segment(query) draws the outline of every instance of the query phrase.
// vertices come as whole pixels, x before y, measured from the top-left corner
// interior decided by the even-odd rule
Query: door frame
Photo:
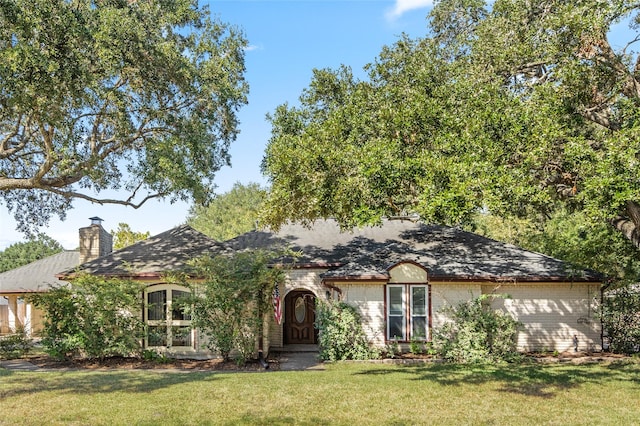
[[[284,302],[285,311],[283,327],[283,344],[317,344],[318,331],[315,327],[316,311],[316,296],[312,291],[304,289],[295,289],[287,293]],[[295,341],[292,335],[294,323],[295,309],[294,310],[295,300],[299,298],[301,295],[305,301],[307,311],[305,314],[305,321],[304,323],[311,326],[311,338],[306,341]]]

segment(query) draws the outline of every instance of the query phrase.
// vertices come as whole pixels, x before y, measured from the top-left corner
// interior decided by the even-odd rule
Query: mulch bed
[[[239,366],[235,362],[216,359],[197,360],[193,359],[169,359],[161,361],[127,357],[111,357],[100,360],[74,359],[59,361],[44,354],[34,354],[25,358],[31,363],[42,368],[50,369],[123,370],[164,370],[187,371],[239,371],[254,372],[267,370],[257,361],[249,361],[243,366]],[[542,363],[575,363],[618,362],[633,359],[629,356],[604,352],[567,352],[559,353],[534,352],[525,354],[525,360]],[[438,361],[435,357],[425,355],[404,353],[392,359],[378,360],[376,362],[401,363],[408,363]],[[277,357],[268,358],[269,370],[276,371],[280,369],[280,364]]]
[[[249,361],[244,366],[240,366],[232,361],[224,361],[221,359],[208,359],[204,360],[186,359],[170,359],[161,361],[147,360],[138,358],[126,357],[111,357],[100,360],[74,359],[66,360],[56,360],[46,355],[33,355],[26,358],[26,360],[39,367],[49,369],[78,369],[101,370],[129,369],[158,370],[203,371],[263,371],[266,369],[257,361]],[[277,359],[268,359],[269,370],[279,370],[279,363]]]

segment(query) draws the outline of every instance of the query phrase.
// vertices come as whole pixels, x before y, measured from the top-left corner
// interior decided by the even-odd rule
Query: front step
[[[271,351],[275,352],[286,353],[319,353],[319,346],[316,344],[288,344],[280,348],[274,347],[271,348]]]

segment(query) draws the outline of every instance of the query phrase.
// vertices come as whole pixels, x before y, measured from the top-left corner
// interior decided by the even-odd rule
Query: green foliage
[[[32,302],[44,311],[45,317],[42,342],[46,352],[58,359],[73,357],[100,358],[119,355],[129,356],[142,350],[140,345],[144,332],[144,325],[140,317],[142,284],[133,281],[105,278],[87,275],[80,275],[67,286],[56,287],[46,293],[29,296]]]
[[[132,231],[129,225],[125,223],[119,223],[117,228],[114,232],[112,229],[111,233],[113,237],[113,249],[116,250],[126,247],[135,243],[146,239],[150,236],[150,232],[138,232]]]
[[[640,290],[637,285],[627,285],[607,292],[604,297],[602,311],[602,323],[605,334],[608,338],[610,350],[616,353],[635,353],[640,352]]]
[[[271,308],[272,291],[276,283],[283,283],[284,273],[281,268],[270,267],[270,262],[278,255],[267,251],[246,251],[232,254],[198,258],[193,263],[193,275],[203,278],[201,282],[191,285],[193,290],[190,298],[184,300],[185,305],[190,306],[192,318],[192,327],[199,329],[208,339],[207,348],[219,352],[225,360],[230,359],[232,351],[237,350],[237,362],[242,364],[254,354],[256,343],[263,326],[266,314]]]
[[[374,354],[368,342],[362,326],[362,319],[356,308],[344,302],[324,301],[317,300],[316,309],[316,326],[319,331],[319,355],[322,360],[328,361],[351,360],[363,360],[373,358]]]
[[[507,361],[517,358],[516,345],[517,334],[520,324],[508,314],[498,310],[492,310],[482,302],[488,298],[480,297],[460,304],[454,307],[448,307],[442,310],[451,320],[434,331],[433,346],[438,355],[446,361],[464,363]]]
[[[14,0],[0,3],[0,79],[2,86],[0,99],[0,189],[2,200],[14,214],[21,230],[29,231],[45,224],[54,213],[63,218],[75,198],[84,198],[96,202],[137,206],[154,197],[205,202],[210,195],[214,173],[229,163],[228,146],[237,137],[237,110],[247,102],[248,84],[244,81],[246,40],[240,30],[213,18],[207,7],[199,7],[197,0],[90,1]],[[104,190],[127,191],[121,199],[97,198]]]
[[[422,354],[426,352],[426,349],[425,342],[420,340],[412,339],[409,344],[409,350],[411,354],[418,355]]]
[[[217,196],[206,206],[196,205],[190,208],[187,223],[195,229],[218,241],[224,241],[255,229],[258,215],[266,196],[266,191],[254,182],[244,185],[237,182],[229,192]]]
[[[61,244],[45,234],[40,234],[26,242],[21,242],[12,244],[4,250],[0,252],[0,272],[4,272],[30,263],[63,251],[63,248]]]
[[[488,2],[477,0],[443,0],[436,3],[429,18],[430,37],[412,40],[404,37],[384,49],[365,69],[369,76],[359,81],[347,67],[331,70],[315,70],[309,86],[301,93],[299,106],[280,105],[271,116],[272,132],[262,167],[272,184],[263,219],[275,227],[289,220],[309,222],[317,218],[335,217],[344,228],[380,222],[381,218],[417,213],[424,221],[469,226],[479,211],[488,211],[496,216],[534,219],[539,230],[547,219],[579,212],[582,229],[557,252],[567,259],[582,232],[591,233],[576,263],[621,275],[636,273],[627,251],[621,259],[606,255],[612,243],[619,254],[625,237],[640,245],[639,214],[628,232],[621,225],[631,221],[616,221],[620,216],[635,217],[629,210],[629,201],[640,201],[640,180],[636,179],[640,144],[640,78],[635,68],[639,54],[619,41],[614,47],[607,37],[613,27],[630,21],[630,29],[624,34],[630,43],[637,42],[639,4],[624,0],[617,2],[588,1],[574,2],[503,0]],[[555,247],[550,241],[531,243],[548,252]],[[625,234],[617,236],[605,228],[612,223]],[[590,253],[600,253],[595,262],[588,263]]]
[[[171,362],[171,358],[169,358],[164,354],[159,353],[153,350],[146,349],[144,350],[143,350],[141,354],[141,358],[147,361],[151,361],[162,364]]]
[[[11,359],[20,358],[27,354],[30,350],[32,345],[32,339],[28,337],[24,329],[18,329],[16,332],[5,336],[0,336],[0,359]]]
[[[393,358],[397,355],[400,355],[402,352],[398,343],[397,340],[391,340],[390,342],[386,344],[384,351],[385,356],[389,358]]]

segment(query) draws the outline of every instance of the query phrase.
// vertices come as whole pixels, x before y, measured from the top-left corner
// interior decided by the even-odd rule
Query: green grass
[[[196,373],[136,372],[19,372],[0,369],[0,424],[69,424],[73,425],[124,424],[130,425],[182,424],[262,424],[266,425],[281,424],[317,425],[328,424],[364,425],[463,424],[581,424],[640,424],[640,363],[576,365],[570,364],[543,365],[533,364],[490,366],[466,366],[442,364],[419,366],[400,366],[383,364],[347,363],[329,365],[325,371],[241,373]]]

